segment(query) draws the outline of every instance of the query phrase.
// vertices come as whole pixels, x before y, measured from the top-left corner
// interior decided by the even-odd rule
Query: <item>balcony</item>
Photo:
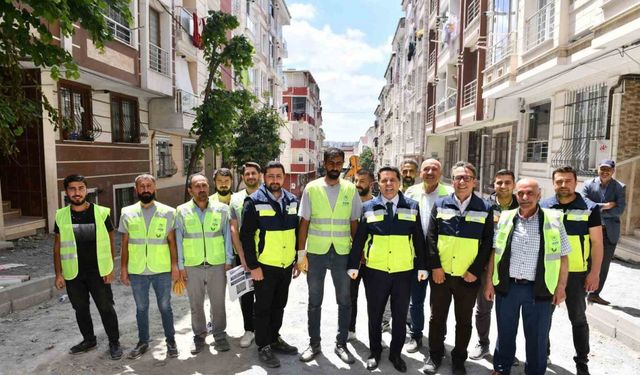
[[[464,46],[468,48],[475,49],[477,44],[480,37],[480,18],[479,14],[480,6],[480,0],[470,0],[468,4],[467,3],[464,37]]]
[[[149,102],[150,129],[159,129],[179,131],[185,134],[191,129],[196,116],[196,107],[200,105],[200,98],[192,93],[185,90],[175,90],[175,96],[164,98],[158,98]]]
[[[196,114],[195,108],[199,105],[199,97],[187,91],[181,90],[176,90],[176,111],[179,113],[184,113],[194,115]]]
[[[547,41],[552,40],[554,36],[555,18],[555,0],[540,9],[526,20],[524,25],[525,31],[524,45],[525,51],[529,51],[542,44]]]
[[[426,120],[427,124],[433,124],[433,122],[435,115],[435,111],[436,107],[435,104],[434,104],[427,109],[427,115]]]
[[[477,81],[475,78],[474,80],[466,84],[463,89],[462,108],[464,108],[475,104],[476,100],[477,92]]]
[[[168,51],[164,50],[158,46],[150,43],[149,46],[149,69],[156,72],[169,77],[169,66],[170,60]]]
[[[457,92],[455,90],[451,90],[449,95],[441,100],[437,105],[436,108],[436,113],[439,115],[456,107],[457,96]]]
[[[193,19],[193,12],[183,7],[177,7],[177,15],[179,23],[176,32],[176,54],[181,55],[189,61],[196,62],[197,60],[197,49],[193,41],[194,26]]]

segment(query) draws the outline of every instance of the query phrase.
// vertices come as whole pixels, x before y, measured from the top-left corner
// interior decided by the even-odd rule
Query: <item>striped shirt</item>
[[[535,281],[539,250],[540,250],[540,231],[539,216],[540,210],[539,207],[535,214],[527,219],[521,216],[519,210],[514,224],[511,245],[511,254],[509,270],[509,276],[513,278]],[[564,225],[560,225],[561,252],[561,256],[568,255],[571,249]],[[495,246],[495,237],[494,239],[494,248]]]

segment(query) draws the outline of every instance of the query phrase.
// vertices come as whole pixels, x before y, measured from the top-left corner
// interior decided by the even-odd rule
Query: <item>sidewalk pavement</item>
[[[368,355],[366,303],[362,289],[358,303],[357,340],[348,344],[358,361],[351,367],[341,362],[333,352],[337,321],[337,308],[330,275],[327,275],[322,320],[323,354],[308,364],[301,363],[296,356],[279,355],[282,365],[279,369],[269,370],[260,365],[255,345],[245,349],[239,348],[239,340],[243,332],[241,314],[238,302],[227,301],[227,332],[230,336],[231,351],[219,354],[212,347],[195,357],[189,353],[192,337],[187,296],[173,297],[172,304],[175,318],[176,338],[181,355],[176,359],[167,359],[160,317],[154,302],[150,304],[151,341],[151,350],[140,359],[112,361],[108,359],[106,337],[96,311],[92,308],[99,348],[95,351],[77,356],[67,355],[68,348],[80,341],[80,337],[70,304],[53,299],[43,304],[0,318],[0,374],[118,374],[122,373],[155,374],[201,373],[210,374],[368,374],[364,364]],[[592,374],[632,375],[640,373],[640,352],[592,328],[590,366]],[[292,282],[281,335],[302,352],[308,343],[307,326],[307,284],[304,275]],[[565,309],[557,309],[551,334],[552,348],[550,374],[566,375],[576,373],[572,358],[574,352],[569,321]],[[116,283],[113,289],[120,324],[121,340],[126,353],[137,341],[135,318],[135,306],[130,288]],[[611,266],[613,275],[610,286],[613,290],[614,280],[639,280],[640,270],[615,264]],[[402,351],[410,373],[416,374],[421,367],[427,350],[423,348],[417,353],[410,354]],[[469,375],[489,374],[491,367],[490,357],[484,360],[466,362]],[[452,309],[448,322],[447,351],[452,350],[455,328],[455,323]],[[375,373],[393,374],[397,373],[390,364],[385,349],[379,369]],[[517,357],[524,360],[524,337],[520,333],[517,343]],[[439,374],[450,374],[450,357],[446,357]],[[625,306],[624,301],[618,302],[613,293],[604,293],[605,297],[611,298],[617,306]],[[524,368],[514,367],[513,375],[523,375]],[[493,351],[496,333],[493,323],[491,334]],[[473,347],[477,340],[475,329],[469,347]],[[391,336],[386,332],[382,337],[388,344]],[[622,274],[631,271],[631,276]]]

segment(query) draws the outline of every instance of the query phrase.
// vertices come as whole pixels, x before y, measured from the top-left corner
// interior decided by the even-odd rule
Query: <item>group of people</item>
[[[185,282],[190,305],[193,335],[192,355],[204,349],[206,335],[211,332],[216,351],[231,350],[227,338],[225,304],[226,270],[237,264],[251,272],[255,290],[240,297],[245,332],[239,346],[248,348],[255,339],[259,360],[267,367],[281,366],[277,354],[297,354],[299,349],[289,344],[279,335],[291,280],[305,272],[308,286],[308,347],[298,356],[303,363],[313,360],[321,351],[321,316],[326,272],[331,272],[338,310],[334,353],[347,365],[356,362],[346,343],[355,337],[358,290],[363,280],[367,304],[369,347],[366,369],[377,369],[383,349],[382,330],[388,325],[392,336],[388,357],[396,371],[408,371],[400,351],[417,352],[423,343],[425,293],[430,284],[428,335],[428,353],[422,372],[435,375],[445,355],[446,322],[452,298],[456,321],[455,344],[451,353],[453,373],[464,374],[475,306],[479,343],[469,355],[478,360],[489,354],[489,330],[494,299],[498,334],[493,360],[494,374],[509,374],[515,360],[515,342],[521,313],[526,341],[525,374],[544,374],[548,363],[550,322],[554,307],[565,300],[573,330],[577,374],[588,374],[589,330],[585,314],[586,301],[607,304],[600,296],[619,234],[619,218],[625,208],[624,185],[612,178],[616,164],[611,160],[602,161],[596,178],[585,183],[582,193],[577,193],[577,173],[570,167],[557,168],[552,176],[555,195],[542,201],[539,182],[529,178],[516,181],[513,171],[499,170],[494,179],[495,194],[486,200],[475,194],[476,170],[472,164],[460,161],[451,168],[452,189],[440,182],[444,171],[439,161],[427,158],[419,168],[415,161],[404,162],[400,168],[385,166],[376,171],[380,194],[374,198],[371,189],[375,181],[373,171],[358,170],[354,183],[340,178],[345,159],[343,150],[331,147],[324,152],[325,176],[307,184],[300,200],[283,188],[286,173],[281,162],[269,162],[263,169],[257,163],[245,163],[242,173],[245,189],[231,194],[232,175],[228,169],[219,169],[214,176],[216,194],[209,196],[209,180],[202,174],[189,175],[188,186],[192,199],[174,209],[155,200],[155,177],[144,173],[134,180],[139,202],[122,209],[118,230],[121,234],[121,283],[131,286],[136,306],[138,343],[127,357],[140,358],[149,348],[149,288],[153,285],[162,320],[169,358],[178,356],[171,306],[172,283]],[[56,212],[54,255],[57,288],[66,287],[84,340],[70,349],[71,355],[88,351],[97,346],[89,311],[89,294],[93,297],[107,333],[111,358],[122,358],[117,321],[110,284],[114,279],[115,244],[109,209],[86,202],[87,184],[83,176],[70,175],[63,182],[70,204]],[[205,295],[209,295],[211,323],[208,329],[204,305]],[[414,185],[418,173],[423,182]]]

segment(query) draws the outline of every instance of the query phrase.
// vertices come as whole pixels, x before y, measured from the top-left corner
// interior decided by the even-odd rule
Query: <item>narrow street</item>
[[[368,355],[366,304],[363,290],[360,298],[357,331],[358,340],[348,344],[357,358],[356,364],[349,366],[342,363],[333,352],[333,339],[335,335],[337,311],[330,276],[327,275],[322,327],[323,337],[323,354],[310,364],[304,364],[294,356],[279,355],[283,366],[275,370],[268,370],[259,365],[255,346],[245,349],[239,348],[239,339],[243,332],[239,303],[227,301],[228,333],[231,337],[231,351],[219,354],[212,348],[195,357],[189,353],[192,337],[187,296],[174,297],[172,301],[175,320],[176,338],[180,352],[178,359],[167,359],[159,314],[152,301],[150,313],[152,349],[139,360],[122,359],[116,362],[108,359],[106,338],[97,311],[93,310],[99,349],[83,355],[73,356],[67,354],[68,349],[81,339],[69,301],[51,300],[43,304],[0,318],[0,374],[9,374],[239,374],[326,374],[343,373],[368,374],[363,364]],[[605,335],[591,327],[591,374],[631,375],[640,373],[640,353]],[[285,340],[303,350],[307,344],[306,312],[307,288],[306,279],[302,276],[292,282],[289,300],[285,313],[285,323],[281,331]],[[552,353],[548,374],[575,374],[571,330],[565,308],[556,310],[551,333]],[[135,317],[135,306],[130,288],[116,283],[113,289],[120,322],[121,340],[126,352],[134,346],[137,340]],[[403,352],[410,373],[419,373],[427,348],[422,348],[418,353],[410,354]],[[491,366],[489,360],[467,361],[468,374],[489,374]],[[385,350],[378,373],[392,374],[396,372],[387,359]],[[452,314],[449,318],[447,350],[451,349],[455,325]],[[524,360],[524,338],[519,334],[517,357]],[[450,358],[446,358],[439,374],[450,374]],[[513,375],[525,373],[521,366],[514,368]],[[391,336],[386,332],[383,337],[388,344]],[[475,331],[469,348],[476,343]],[[495,338],[495,324],[490,337]]]

